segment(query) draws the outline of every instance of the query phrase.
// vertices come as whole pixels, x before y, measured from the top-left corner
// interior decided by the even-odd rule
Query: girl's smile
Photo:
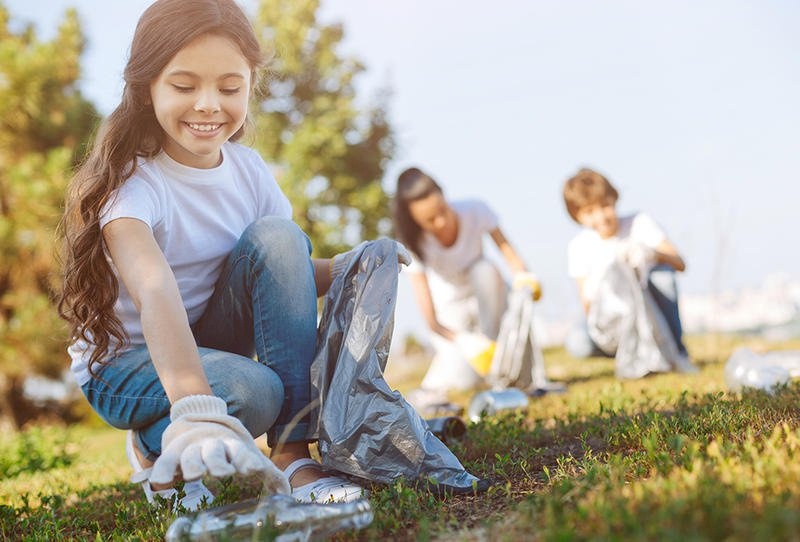
[[[237,46],[228,38],[212,34],[200,36],[179,51],[150,85],[152,103],[156,117],[165,133],[164,150],[171,157],[180,163],[194,168],[211,168],[217,166],[221,159],[220,147],[243,126],[245,120],[251,84],[251,67]]]

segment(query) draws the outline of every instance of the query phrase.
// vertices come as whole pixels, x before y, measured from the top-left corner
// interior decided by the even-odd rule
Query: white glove
[[[153,466],[149,479],[154,484],[169,484],[179,469],[185,480],[189,481],[201,478],[207,474],[216,477],[226,477],[236,473],[245,474],[262,473],[265,480],[265,487],[275,493],[292,493],[288,479],[256,446],[251,435],[238,419],[227,414],[227,406],[223,399],[209,395],[192,395],[180,399],[172,405],[170,413],[171,422],[162,435],[162,453]]]
[[[512,286],[515,290],[525,288],[529,288],[533,299],[535,301],[541,298],[542,293],[541,284],[537,276],[530,272],[525,271],[523,272],[518,272],[513,275]]]
[[[354,254],[365,244],[370,241],[364,241],[347,252],[341,253],[334,256],[330,265],[330,278],[332,280],[342,273],[349,263]],[[397,259],[399,264],[408,265],[411,263],[412,259],[409,252],[403,244],[397,241],[393,241],[397,248]]]

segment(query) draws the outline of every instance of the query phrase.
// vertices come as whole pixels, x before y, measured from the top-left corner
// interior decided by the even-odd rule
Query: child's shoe
[[[157,506],[161,504],[154,498],[158,496],[175,505],[178,492],[174,487],[161,490],[153,490],[148,479],[151,469],[142,467],[134,450],[133,437],[133,431],[128,431],[126,438],[126,454],[133,470],[130,482],[141,484],[147,500],[151,505]],[[196,510],[204,503],[211,504],[215,498],[200,479],[184,483],[184,496],[177,503],[188,511]]]
[[[335,476],[328,476],[292,489],[292,497],[299,502],[315,503],[344,503],[369,497],[369,491],[364,488],[345,479]],[[322,466],[311,458],[301,458],[293,462],[283,471],[290,481],[297,472],[305,468],[314,468],[322,471]]]

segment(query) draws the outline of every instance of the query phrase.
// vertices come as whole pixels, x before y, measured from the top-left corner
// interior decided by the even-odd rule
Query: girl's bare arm
[[[144,336],[156,371],[169,399],[172,403],[188,395],[213,395],[201,365],[198,351],[174,275],[156,242],[149,227],[145,223],[133,218],[121,218],[112,221],[103,228],[103,235],[111,257],[140,314]]]

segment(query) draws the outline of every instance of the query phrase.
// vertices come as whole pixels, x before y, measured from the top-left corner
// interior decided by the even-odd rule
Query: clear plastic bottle
[[[495,415],[499,412],[507,410],[524,409],[528,407],[528,395],[524,392],[515,388],[508,388],[497,390],[489,390],[481,392],[474,396],[469,405],[467,413],[469,418],[474,422],[479,421],[482,417]]]
[[[800,363],[790,364],[788,356],[782,359],[773,353],[767,354],[758,354],[747,348],[742,347],[735,350],[726,363],[724,371],[726,384],[733,391],[740,391],[744,388],[754,388],[770,392],[779,385],[788,383],[792,377],[792,370]]]
[[[286,495],[274,495],[261,499],[251,499],[228,505],[209,509],[177,518],[169,527],[166,534],[166,542],[233,541],[251,541],[274,540],[281,542],[298,542],[323,539],[335,532],[346,529],[360,529],[370,524],[373,516],[369,502],[363,499],[347,503],[300,503]]]

